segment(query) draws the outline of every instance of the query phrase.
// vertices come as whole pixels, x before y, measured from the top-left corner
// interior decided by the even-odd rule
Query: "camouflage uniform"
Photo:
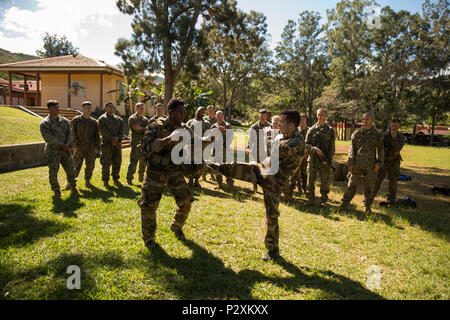
[[[315,197],[315,182],[318,173],[321,180],[321,186],[320,190],[321,196],[321,202],[324,203],[328,200],[328,194],[330,190],[329,185],[329,177],[331,170],[331,163],[323,164],[324,159],[318,156],[314,148],[319,148],[323,153],[328,155],[329,159],[333,159],[335,152],[335,134],[334,129],[327,124],[321,126],[317,123],[309,129],[306,138],[306,147],[308,155],[307,180],[307,197],[310,202],[314,201]],[[323,147],[327,150],[322,150]],[[321,142],[322,147],[319,146]]]
[[[230,132],[233,135],[230,137],[226,137],[228,136],[222,134],[223,142],[223,156],[222,163],[226,163],[226,153],[227,143],[226,145],[228,138],[233,144],[234,133]],[[221,126],[225,127],[225,129],[233,129],[232,125],[225,121],[221,124],[217,122],[211,126],[211,129],[218,128]],[[223,179],[221,174],[217,174],[215,175],[214,175],[219,186],[221,186],[223,182]],[[232,187],[234,183],[233,179],[229,177],[226,177],[226,182],[228,186]]]
[[[389,182],[387,197],[387,201],[390,203],[394,203],[396,198],[396,194],[398,181],[400,173],[400,166],[401,156],[395,156],[395,153],[399,153],[402,149],[406,142],[406,138],[402,134],[398,132],[396,138],[392,137],[389,130],[383,134],[384,156],[384,163],[380,170],[378,174],[377,180],[374,191],[373,197],[374,199],[377,195],[380,187],[387,173]]]
[[[266,223],[265,246],[270,251],[279,248],[279,227],[278,223],[280,195],[283,189],[287,187],[289,178],[298,168],[304,153],[305,147],[304,139],[300,132],[296,131],[290,136],[283,137],[279,134],[277,138],[279,142],[279,169],[274,175],[266,175],[263,164],[241,163],[226,164],[222,165],[215,164],[211,164],[210,167],[226,176],[253,183],[259,184],[263,188],[264,198]]]
[[[74,162],[76,177],[78,177],[80,171],[84,160],[85,162],[85,181],[90,181],[95,165],[96,154],[94,151],[95,149],[100,150],[100,138],[98,121],[92,117],[86,118],[82,115],[80,115],[73,118],[71,122],[73,135],[73,147],[79,148],[74,154],[73,160]]]
[[[123,136],[123,122],[121,118],[114,114],[109,116],[106,113],[99,117],[99,128],[102,136],[101,155],[100,161],[102,165],[102,181],[107,182],[109,181],[110,173],[110,168],[112,165],[112,178],[115,180],[119,180],[120,176],[119,174],[122,161],[122,150],[121,143]],[[120,140],[117,146],[112,145],[112,137],[116,137]]]
[[[260,159],[260,147],[261,149],[259,135],[261,130],[264,130],[264,128],[270,127],[270,123],[266,121],[263,125],[258,121],[251,126],[249,132],[249,138],[247,148],[249,151],[249,160],[250,162],[255,161],[259,163],[265,159]],[[264,153],[264,154],[268,154],[266,148]],[[256,190],[256,184],[254,184],[254,190]],[[265,143],[262,147],[264,148],[266,147]]]
[[[193,118],[194,119],[190,119],[186,124],[186,127],[192,130],[193,131],[195,135],[195,131],[194,129],[195,127],[199,122],[201,126],[201,132],[202,138],[205,132],[205,131],[211,128],[211,124],[204,118],[200,120]],[[189,185],[192,185],[194,179],[198,182],[199,177],[200,179],[200,174],[201,173],[197,172],[192,175],[189,175]],[[203,156],[203,151],[204,149],[202,144],[202,146],[202,158]],[[191,152],[195,152],[193,148]],[[194,153],[192,153],[193,157]]]
[[[384,152],[382,136],[380,132],[374,127],[368,130],[363,127],[353,132],[351,139],[351,143],[348,155],[348,165],[353,167],[353,172],[349,174],[348,187],[342,199],[342,206],[346,207],[353,198],[362,179],[364,184],[364,201],[366,209],[370,209],[372,203],[377,174],[374,171],[376,163],[382,167],[384,162]]]
[[[138,125],[143,128],[147,127],[149,120],[144,116],[139,117],[136,113],[129,117],[128,124],[129,122],[129,127],[132,133],[131,140],[131,144],[130,161],[127,172],[127,181],[132,181],[139,161],[139,171],[138,173],[139,177],[139,181],[143,181],[146,165],[145,159],[142,153],[142,146],[141,146],[143,135],[144,137],[144,131],[139,131],[132,130],[133,126]]]
[[[156,121],[156,120],[161,117],[159,117],[156,115],[152,116],[148,121],[148,124],[146,125],[148,125]],[[167,116],[165,115],[163,115],[162,118],[167,119]]]
[[[298,186],[299,192],[303,192],[302,191],[306,193],[307,187],[307,167],[308,163],[306,158],[304,157],[301,162],[301,164],[298,171],[294,173],[294,175],[289,179],[290,185],[287,191],[286,190],[286,195],[288,198],[292,197],[293,192],[296,186]],[[301,127],[298,127],[299,132],[300,132],[306,141],[306,137],[309,127],[304,128],[306,129],[301,129]]]
[[[217,122],[217,117],[212,118],[208,116],[205,116],[203,119],[207,121],[211,126]]]
[[[169,136],[176,129],[187,127],[183,124],[173,128],[169,123],[167,119],[160,118],[148,126],[142,141],[142,145],[145,158],[147,162],[147,170],[142,189],[142,193],[138,203],[141,208],[142,234],[144,242],[154,239],[157,226],[156,219],[156,211],[163,193],[163,189],[166,185],[174,196],[177,206],[176,213],[171,222],[171,231],[181,230],[189,214],[191,207],[191,193],[184,178],[183,167],[180,165],[175,165],[171,159],[171,152],[174,144],[168,144],[162,147],[156,140]]]
[[[40,124],[40,128],[41,134],[46,143],[44,150],[49,169],[49,180],[51,187],[54,192],[60,192],[60,186],[57,177],[59,169],[60,163],[66,173],[68,183],[70,188],[74,188],[76,185],[75,171],[72,157],[61,148],[66,144],[72,145],[73,139],[70,121],[64,117],[58,116],[56,120],[51,118],[49,115],[43,119]]]

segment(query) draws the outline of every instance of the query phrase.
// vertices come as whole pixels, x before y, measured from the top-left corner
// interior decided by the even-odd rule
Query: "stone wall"
[[[0,146],[0,172],[5,172],[40,166],[46,165],[46,162],[44,154],[44,149],[45,143],[41,142],[39,143],[33,143],[14,145],[8,145]]]

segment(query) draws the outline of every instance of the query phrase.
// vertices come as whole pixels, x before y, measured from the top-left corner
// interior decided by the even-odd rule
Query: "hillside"
[[[9,51],[0,48],[0,64],[23,61],[28,60],[37,59],[37,57],[32,55],[29,55],[21,53],[13,53]],[[0,78],[6,79],[8,74],[0,72]],[[16,80],[19,80],[23,78],[16,76],[12,77]]]
[[[18,109],[6,107],[0,107],[0,145],[18,144],[25,143],[38,142],[43,141],[40,131],[39,126],[41,119]],[[18,121],[20,118],[20,130],[18,130]]]

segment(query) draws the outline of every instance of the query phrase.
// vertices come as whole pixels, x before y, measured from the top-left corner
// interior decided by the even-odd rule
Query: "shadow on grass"
[[[436,234],[443,237],[448,240],[450,239],[450,217],[448,214],[448,209],[450,202],[450,198],[443,196],[435,195],[431,192],[431,188],[435,186],[450,186],[450,178],[445,170],[437,168],[417,168],[421,171],[425,169],[430,172],[430,174],[417,171],[413,169],[405,168],[401,168],[401,173],[412,177],[412,181],[398,183],[397,198],[402,199],[407,196],[417,201],[417,209],[403,207],[391,208],[385,208],[381,210],[392,216],[398,216],[408,221],[411,226],[417,225],[422,229]],[[388,180],[386,179],[381,186],[377,200],[385,201],[385,196],[388,186]],[[373,204],[378,206],[380,201],[378,201]]]
[[[1,297],[4,297],[5,292],[11,291],[10,299],[14,299],[18,293],[18,298],[51,299],[95,299],[97,288],[96,281],[89,275],[97,268],[122,268],[124,264],[123,257],[113,251],[108,251],[100,255],[92,256],[88,256],[81,254],[63,253],[54,259],[44,263],[40,264],[36,267],[23,270],[18,272],[13,270],[11,267],[5,264],[0,264],[0,286],[3,290]],[[81,289],[68,290],[67,286],[67,280],[72,273],[67,273],[67,268],[72,265],[80,267],[81,283]],[[49,277],[48,282],[40,278]],[[33,288],[33,284],[36,287],[39,282],[39,288]]]
[[[159,278],[168,291],[175,293],[179,299],[255,299],[252,293],[253,287],[259,283],[268,283],[287,290],[299,293],[304,288],[320,289],[323,293],[322,298],[335,299],[383,299],[383,297],[368,290],[359,283],[348,278],[331,272],[303,267],[298,267],[282,258],[275,262],[291,275],[287,277],[267,276],[256,270],[242,270],[238,272],[226,267],[222,261],[194,242],[187,240],[182,242],[193,251],[191,258],[175,258],[168,255],[159,245],[144,257],[150,262],[149,275]],[[174,270],[179,277],[174,278]]]
[[[18,247],[30,244],[41,238],[49,237],[62,232],[69,228],[69,225],[60,222],[49,220],[39,219],[33,216],[33,211],[34,207],[28,204],[10,203],[12,204],[0,204],[0,248],[5,249],[9,247]]]
[[[88,199],[101,199],[102,202],[107,203],[111,203],[113,198],[137,199],[141,192],[136,191],[130,187],[126,186],[120,187],[111,186],[106,190],[95,187],[88,189],[80,189],[80,197]]]
[[[57,213],[61,213],[66,217],[77,217],[77,215],[75,211],[84,206],[84,205],[85,204],[80,201],[80,196],[72,195],[66,199],[56,198],[58,197],[53,197],[52,201],[53,205],[52,212]]]

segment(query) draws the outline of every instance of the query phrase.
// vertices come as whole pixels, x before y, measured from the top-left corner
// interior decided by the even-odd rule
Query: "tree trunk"
[[[164,96],[164,104],[167,115],[167,106],[169,102],[172,98],[175,85],[175,78],[176,80],[175,72],[171,70],[166,70],[165,73],[165,80],[164,87],[165,85]]]
[[[432,123],[432,127],[430,139],[430,146],[432,146],[433,145],[434,135],[436,120],[436,115],[439,104],[439,100],[441,91],[441,82],[439,78],[438,84],[439,82],[437,95],[435,101],[435,105],[433,106]]]
[[[228,113],[227,110],[227,89],[226,82],[226,78],[224,75],[223,80],[223,108],[224,116],[226,117]]]
[[[415,141],[417,128],[417,123],[414,123],[413,130],[412,139],[411,144],[415,145]]]

